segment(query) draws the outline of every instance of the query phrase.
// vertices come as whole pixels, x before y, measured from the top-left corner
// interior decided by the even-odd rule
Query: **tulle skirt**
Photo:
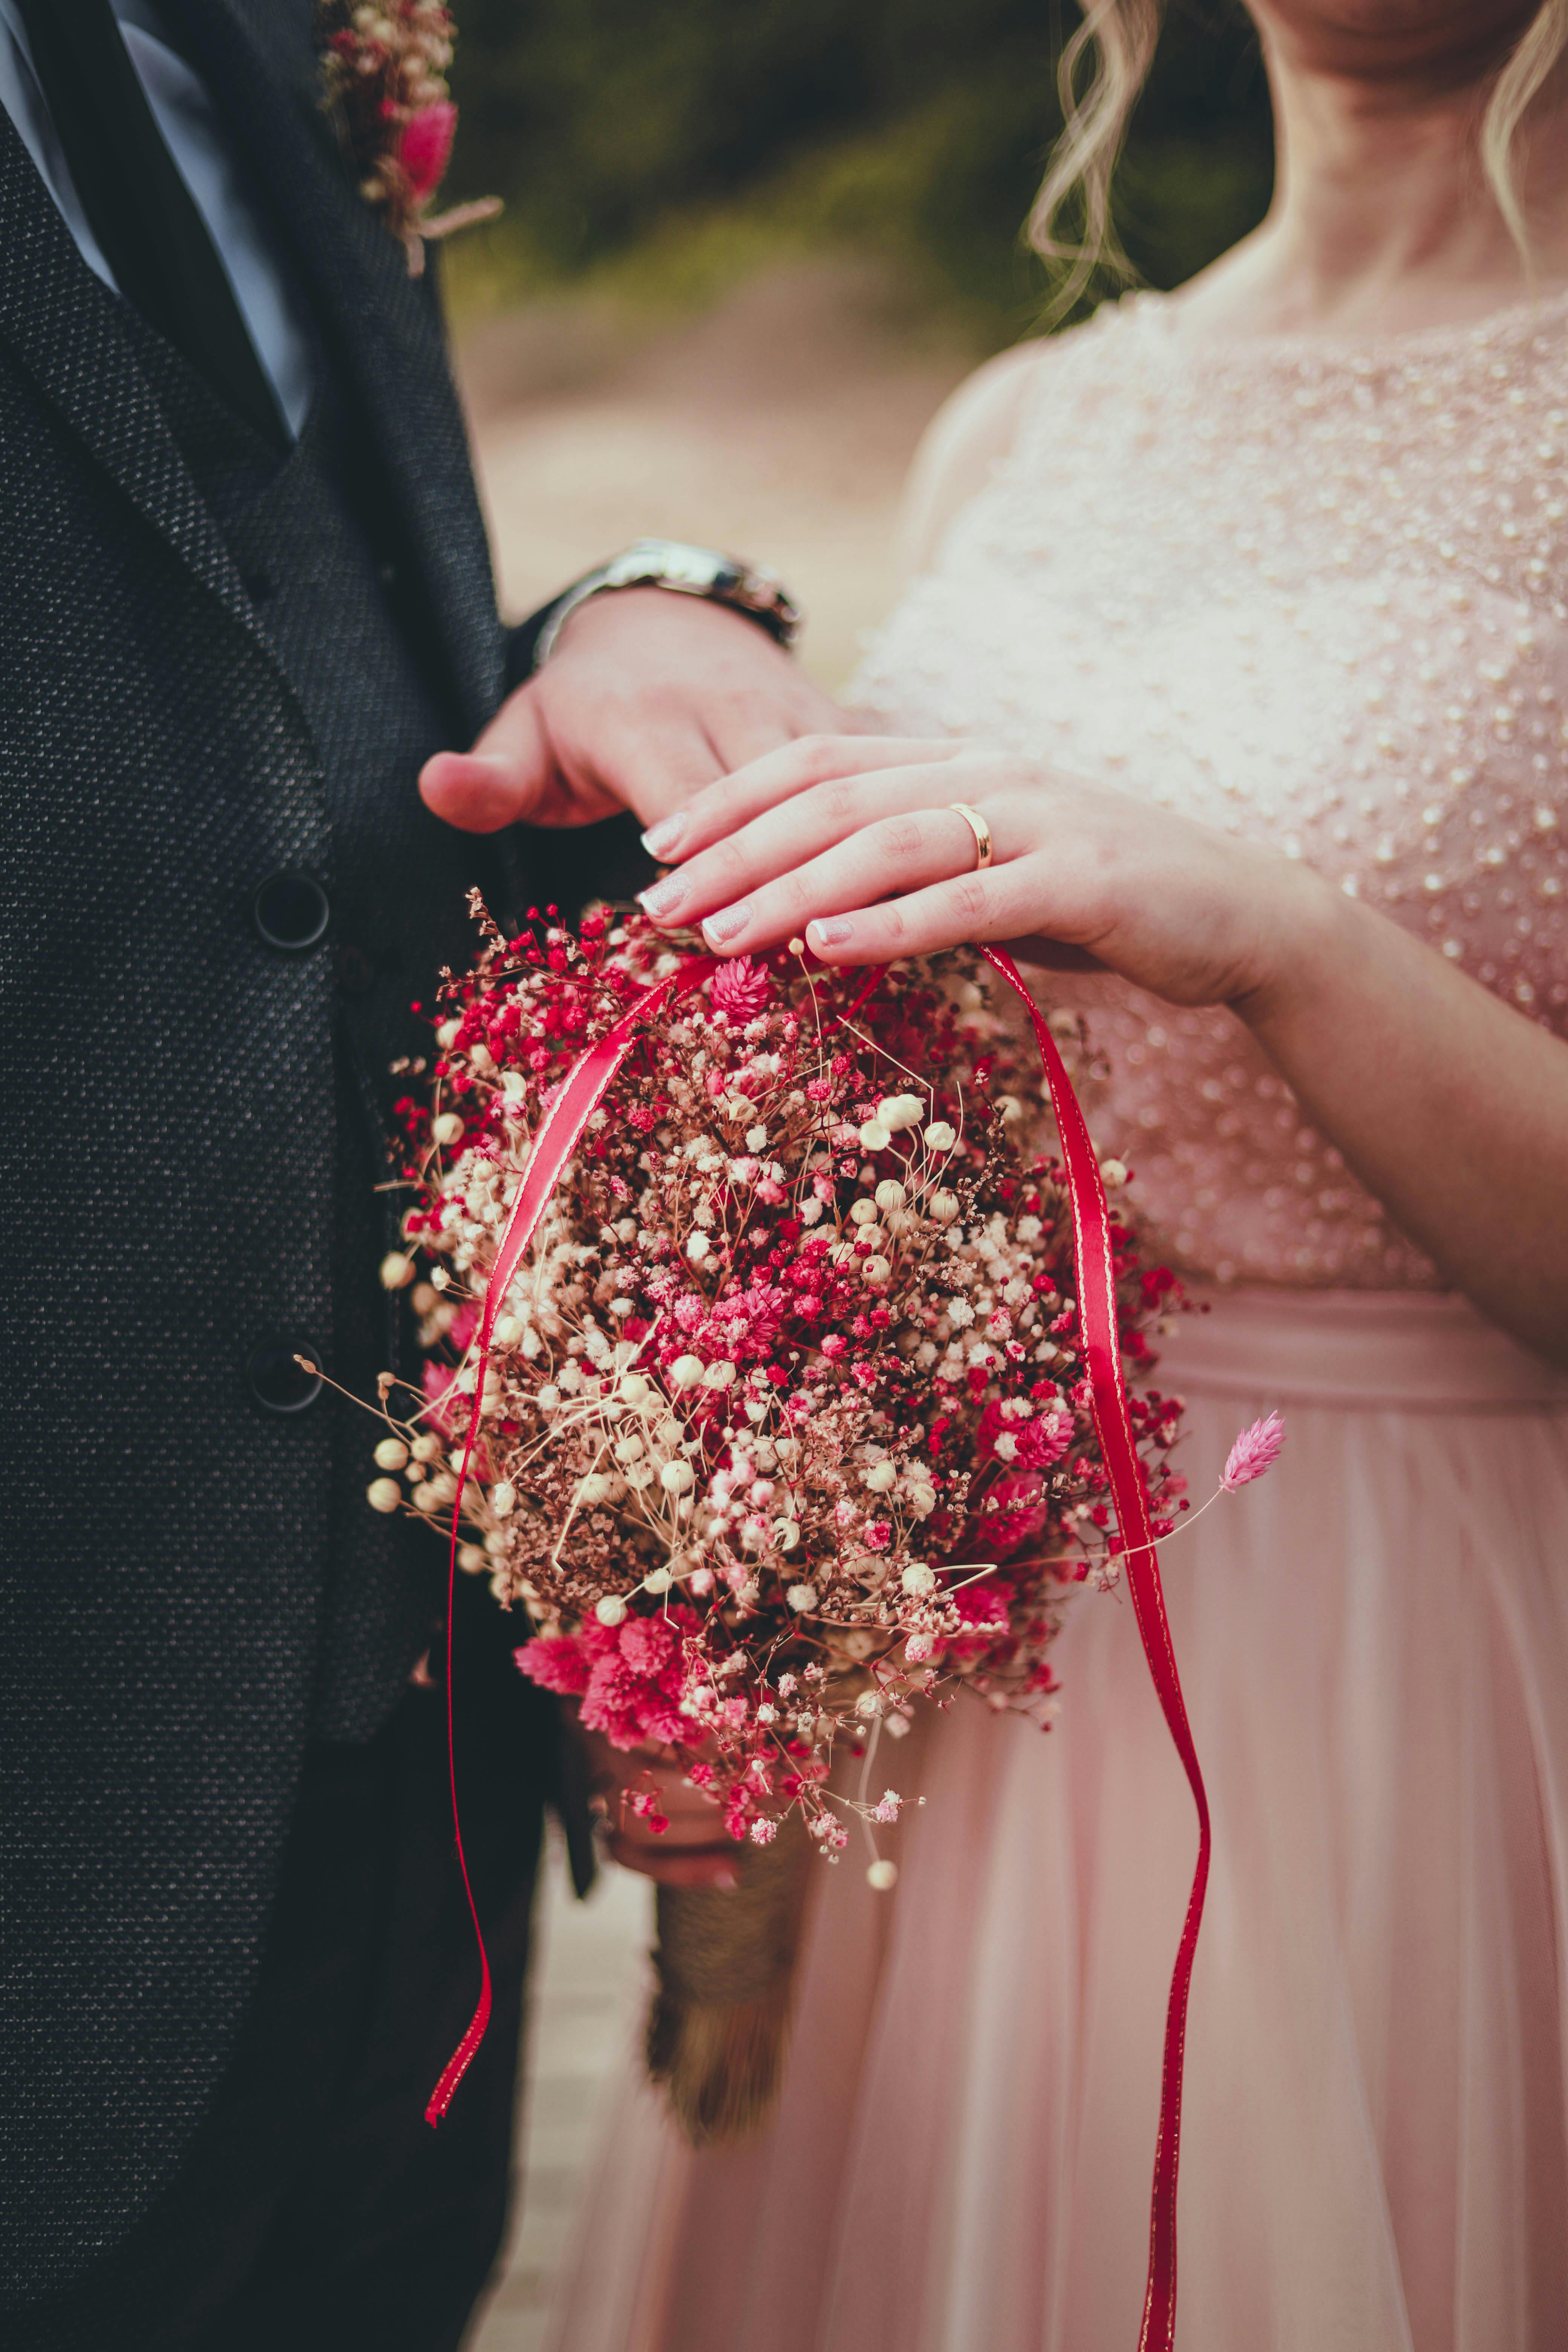
[[[1183,1462],[1201,1499],[1242,1423],[1279,1405],[1289,1433],[1277,1469],[1164,1548],[1173,1638],[1215,1818],[1215,1871],[1194,1981],[1181,2175],[1179,2346],[1192,2352],[1542,2352],[1568,2338],[1568,1382],[1447,1296],[1228,1295],[1168,1342],[1157,1381],[1189,1400]],[[878,1778],[928,1801],[897,1833],[898,1888],[873,1894],[855,1850],[816,1884],[788,2079],[772,2127],[739,2151],[693,2155],[629,2068],[555,2322],[554,2352],[1134,2352],[1143,2290],[1164,2000],[1196,1843],[1194,1815],[1123,1598],[1079,1595],[1057,1652],[1064,1704],[1048,1735],[965,1699],[880,1758]]]

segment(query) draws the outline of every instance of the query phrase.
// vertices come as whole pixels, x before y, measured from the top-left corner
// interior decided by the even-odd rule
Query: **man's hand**
[[[581,1744],[587,1757],[589,1786],[602,1819],[604,1849],[616,1862],[668,1886],[732,1887],[737,1882],[742,1848],[726,1833],[716,1801],[692,1785],[666,1751],[616,1749],[600,1734],[584,1730],[572,1711],[569,1735]],[[668,1825],[656,1832],[647,1816],[632,1811],[627,1794],[657,1794],[658,1810]]]
[[[592,599],[570,617],[543,671],[511,695],[468,753],[438,753],[422,770],[419,790],[432,812],[461,830],[489,834],[517,821],[552,828],[586,825],[629,807],[646,826],[674,810],[705,784],[805,734],[858,732],[859,723],[816,688],[759,625],[719,604],[655,588],[621,590]]]

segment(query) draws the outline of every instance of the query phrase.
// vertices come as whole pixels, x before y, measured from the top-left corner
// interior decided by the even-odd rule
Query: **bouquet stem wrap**
[[[733,2137],[753,2129],[768,2113],[778,2085],[786,2045],[793,1977],[804,1921],[812,1846],[798,1813],[794,1813],[770,1844],[738,1848],[739,1884],[731,1890],[660,1887],[657,1902],[656,1990],[647,2024],[647,2053],[650,2078],[664,2085],[673,2115],[695,2147]]]
[[[1096,1429],[1108,1474],[1141,1640],[1168,1727],[1194,1794],[1200,1845],[1168,2000],[1152,2200],[1150,2259],[1138,2352],[1173,2352],[1176,2304],[1176,2202],[1184,2046],[1189,1988],[1209,1868],[1211,1822],[1172,1644],[1144,1478],[1131,1428],[1119,1344],[1110,1216],[1097,1157],[1058,1048],[1009,956],[987,946],[980,950],[1028,1012],[1052,1098],[1072,1208],[1080,1325]],[[785,2009],[802,1907],[795,1837],[781,1835],[773,1849],[749,1849],[738,1891],[707,1897],[710,1906],[732,1906],[728,1929],[687,1903],[659,1905],[661,1991],[650,2024],[650,2062],[694,2137],[718,2137],[765,2100],[782,2056]],[[481,1424],[483,1377],[500,1303],[562,1174],[640,1031],[715,970],[717,959],[699,955],[646,990],[572,1067],[540,1129],[510,1211],[486,1293],[477,1344],[478,1375],[451,1530],[447,1664],[449,1761],[452,1721],[451,1590],[455,1584],[461,1500]],[[463,1854],[454,1765],[451,1786],[457,1850],[478,1943],[482,1983],[474,2017],[432,2094],[426,2120],[439,2123],[482,2040],[491,2007],[489,1967]],[[766,1983],[741,1985],[723,1969],[742,1911],[747,1951],[767,1957]],[[736,2069],[728,2104],[715,2079],[731,2061]]]

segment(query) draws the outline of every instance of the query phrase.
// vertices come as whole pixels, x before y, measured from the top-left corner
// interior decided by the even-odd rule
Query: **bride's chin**
[[[1449,0],[1436,9],[1426,0],[1245,0],[1260,31],[1284,42],[1293,65],[1351,81],[1458,86],[1494,68],[1510,52],[1538,13],[1539,0]]]

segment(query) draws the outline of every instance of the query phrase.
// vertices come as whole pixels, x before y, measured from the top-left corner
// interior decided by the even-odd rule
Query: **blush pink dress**
[[[1215,1872],[1194,1983],[1182,2169],[1179,2346],[1203,2352],[1558,2352],[1568,2325],[1568,1381],[1479,1319],[1361,1191],[1236,1021],[1097,982],[1073,984],[1112,1070],[1096,1138],[1131,1161],[1153,1239],[1215,1303],[1165,1342],[1159,1383],[1188,1400],[1184,1465],[1201,1498],[1242,1423],[1279,1406],[1289,1434],[1277,1469],[1165,1549],[1173,1637],[1215,1817]],[[1041,352],[1016,445],[870,649],[858,695],[900,731],[971,734],[1047,759],[1312,863],[1536,1021],[1568,1031],[1568,300],[1385,342],[1193,344],[1176,305],[1144,295]],[[900,1834],[897,1892],[877,1896],[852,1863],[818,1885],[789,2076],[774,2124],[742,2151],[693,2156],[630,2074],[556,2320],[555,2352],[1134,2352],[1143,2289],[1163,2011],[1195,1845],[1194,1812],[1122,1600],[1087,1591],[1074,1601],[1058,1655],[1064,1703],[1049,1737],[965,1700],[886,1756],[889,1781],[928,1801]]]

